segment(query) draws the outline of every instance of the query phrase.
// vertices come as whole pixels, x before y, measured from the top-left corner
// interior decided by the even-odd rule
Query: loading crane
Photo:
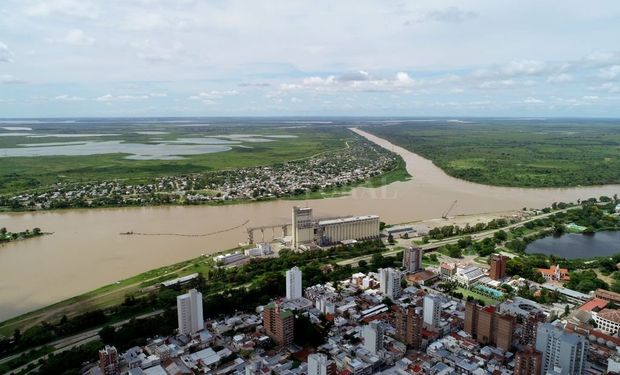
[[[449,214],[455,206],[456,205],[458,201],[456,199],[450,206],[443,214],[442,217],[443,219],[447,219]]]

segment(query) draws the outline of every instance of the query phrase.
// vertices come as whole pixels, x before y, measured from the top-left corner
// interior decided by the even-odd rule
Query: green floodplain
[[[519,187],[562,187],[613,184],[620,183],[620,120],[590,119],[467,119],[463,120],[412,120],[364,127],[365,130],[429,159],[451,176],[482,184]]]
[[[3,136],[0,129],[0,194],[12,194],[46,188],[58,182],[67,183],[92,182],[122,180],[128,183],[143,183],[158,177],[181,175],[247,167],[264,166],[310,157],[325,152],[335,151],[346,147],[346,142],[354,140],[358,136],[341,126],[285,126],[281,124],[242,124],[231,122],[204,124],[197,122],[178,125],[162,122],[147,124],[130,121],[96,122],[90,121],[84,124],[56,123],[31,126],[34,131],[24,131],[24,136]],[[67,156],[63,155],[11,157],[8,149],[21,148],[26,144],[31,147],[39,143],[46,147],[52,142],[54,147],[69,145],[75,142],[102,142],[119,141],[124,144],[151,145],[155,146],[170,141],[190,148],[194,140],[206,137],[238,135],[275,136],[267,142],[241,139],[227,151],[190,155],[174,160],[142,160],[128,159],[126,153],[95,153],[88,155]]]

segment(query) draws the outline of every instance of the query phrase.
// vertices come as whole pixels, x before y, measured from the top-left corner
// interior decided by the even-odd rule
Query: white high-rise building
[[[579,375],[583,374],[587,359],[588,347],[589,344],[586,337],[566,332],[562,328],[549,323],[538,324],[536,339],[536,349],[542,353],[542,373],[545,374],[549,373],[565,375]]]
[[[417,272],[423,269],[422,264],[423,250],[418,247],[409,247],[404,250],[403,257],[403,267],[406,271],[411,272]]]
[[[440,297],[433,295],[426,295],[423,302],[424,306],[423,308],[424,314],[423,313],[424,320],[424,324],[431,327],[438,327],[440,321],[441,313],[441,306],[442,302]]]
[[[329,360],[327,355],[322,353],[317,353],[313,354],[309,354],[307,359],[308,363],[307,375],[329,375],[335,372],[335,367],[333,361]]]
[[[294,267],[286,272],[286,298],[290,300],[300,298],[302,297],[302,271],[298,267]]]
[[[373,321],[368,324],[369,325],[363,326],[362,335],[364,342],[363,346],[367,350],[374,354],[376,354],[383,349],[383,330],[379,322]]]
[[[192,335],[201,330],[204,329],[203,306],[202,294],[195,289],[191,289],[187,294],[177,296],[178,330],[179,334],[188,334]]]
[[[392,268],[387,268],[383,269],[379,269],[380,281],[380,292],[387,296],[391,299],[395,299],[399,297],[401,293],[401,281],[402,273]]]

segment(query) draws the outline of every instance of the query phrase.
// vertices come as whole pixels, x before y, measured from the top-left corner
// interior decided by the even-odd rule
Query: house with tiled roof
[[[560,268],[559,265],[552,266],[548,269],[542,268],[538,268],[538,270],[542,275],[546,281],[569,281],[569,271],[564,268]]]

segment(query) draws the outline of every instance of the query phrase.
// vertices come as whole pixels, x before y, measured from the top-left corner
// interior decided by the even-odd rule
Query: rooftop
[[[615,323],[620,324],[620,310],[614,309],[608,309],[606,308],[601,311],[598,314],[599,317],[610,321]]]
[[[340,218],[324,220],[319,220],[319,225],[327,225],[343,223],[359,221],[366,220],[375,219],[379,219],[379,216],[375,215],[365,215],[361,216],[355,216]]]
[[[606,300],[599,298],[594,298],[583,305],[579,307],[579,310],[588,311],[592,311],[596,309],[600,310],[605,308],[608,304],[609,302]]]

